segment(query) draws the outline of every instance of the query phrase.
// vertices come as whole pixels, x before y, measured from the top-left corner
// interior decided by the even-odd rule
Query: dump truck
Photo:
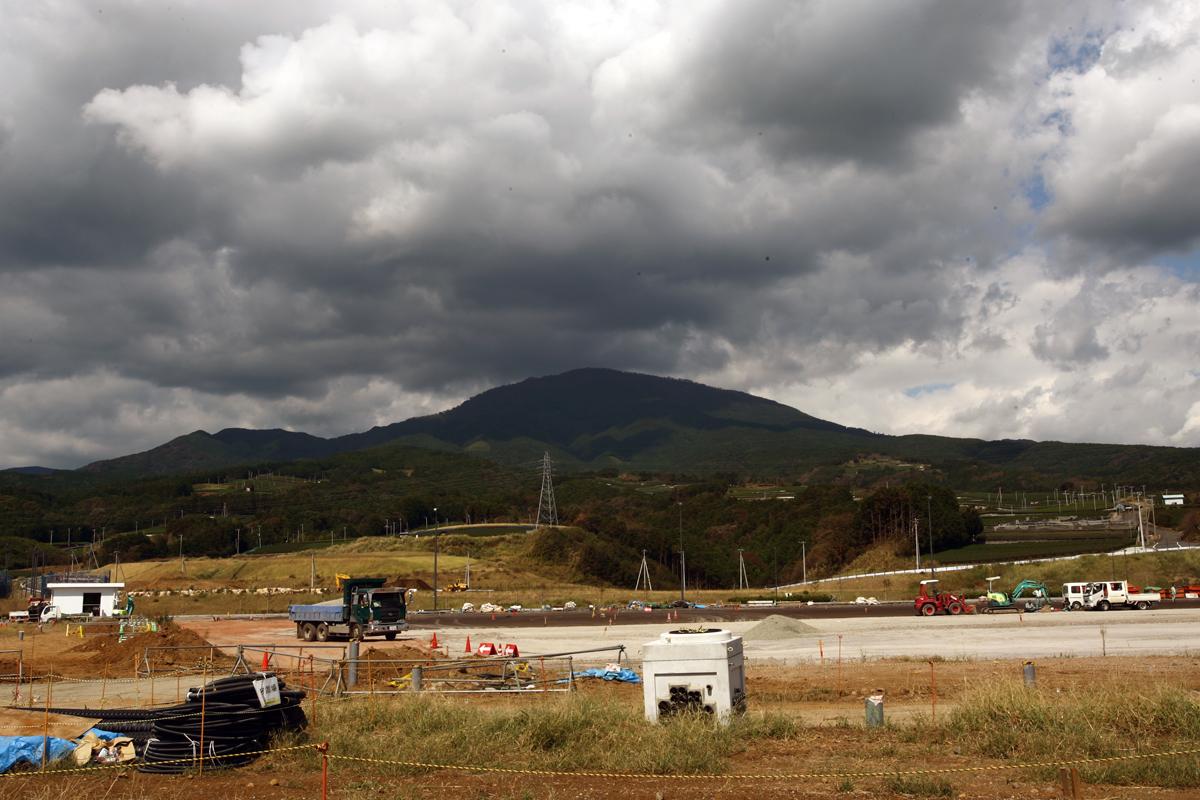
[[[289,619],[296,624],[296,637],[305,641],[326,641],[333,637],[361,640],[370,636],[380,636],[393,641],[399,633],[409,629],[406,621],[407,601],[415,590],[406,590],[402,588],[384,588],[387,579],[378,577],[344,578],[339,577],[339,587],[342,592],[342,598],[317,604],[294,604],[289,606]]]

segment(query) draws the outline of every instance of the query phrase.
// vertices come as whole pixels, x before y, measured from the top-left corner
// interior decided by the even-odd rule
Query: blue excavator
[[[1009,593],[994,589],[995,581],[1000,580],[998,575],[986,579],[988,583],[988,591],[984,603],[980,603],[980,610],[986,613],[1001,611],[1038,611],[1050,605],[1050,592],[1043,582],[1024,579]]]

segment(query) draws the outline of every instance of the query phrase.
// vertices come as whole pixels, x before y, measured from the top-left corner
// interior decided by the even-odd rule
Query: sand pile
[[[780,615],[772,615],[752,627],[743,634],[743,641],[778,641],[801,637],[820,635],[821,631],[805,622]]]

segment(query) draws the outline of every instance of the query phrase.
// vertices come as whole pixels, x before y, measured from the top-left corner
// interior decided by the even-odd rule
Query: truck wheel
[[[384,634],[385,640],[390,641],[395,641],[397,634],[394,632],[389,632]]]
[[[324,642],[328,641],[329,631],[327,623],[320,623],[316,629],[316,635],[317,641]]]
[[[1069,610],[1076,611],[1082,609],[1082,603],[1079,601],[1074,601],[1070,603]]]
[[[296,639],[303,639],[303,623],[296,623]]]
[[[316,637],[316,633],[315,626],[311,623],[305,623],[303,627],[303,640],[307,642],[315,641]]]
[[[1097,608],[1102,611],[1108,611],[1111,606],[1109,601],[1105,600],[1101,600],[1097,605]]]
[[[962,613],[962,607],[960,603],[956,602],[951,602],[947,607],[948,613],[952,615],[958,615]]]
[[[1149,603],[1146,601],[1140,601],[1136,603],[1136,608],[1139,610],[1145,610],[1149,608]]]
[[[353,641],[361,641],[363,637],[361,627],[356,623],[351,623],[349,627],[349,638]]]
[[[920,609],[920,614],[924,616],[933,616],[936,612],[936,608],[934,604],[923,604]]]

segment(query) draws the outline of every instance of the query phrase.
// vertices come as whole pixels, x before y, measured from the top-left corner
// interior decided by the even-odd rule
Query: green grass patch
[[[296,542],[282,542],[264,545],[246,552],[250,555],[266,555],[298,552],[329,547],[334,544],[344,543],[346,540],[338,539],[330,540],[323,539],[319,540]]]
[[[953,798],[956,794],[951,784],[943,779],[923,776],[896,776],[886,780],[884,786],[892,793],[913,797],[930,798]]]
[[[1127,536],[1077,540],[1016,542],[995,544],[975,544],[956,549],[937,552],[934,559],[940,564],[981,563],[1109,552],[1131,545],[1131,541]]]

